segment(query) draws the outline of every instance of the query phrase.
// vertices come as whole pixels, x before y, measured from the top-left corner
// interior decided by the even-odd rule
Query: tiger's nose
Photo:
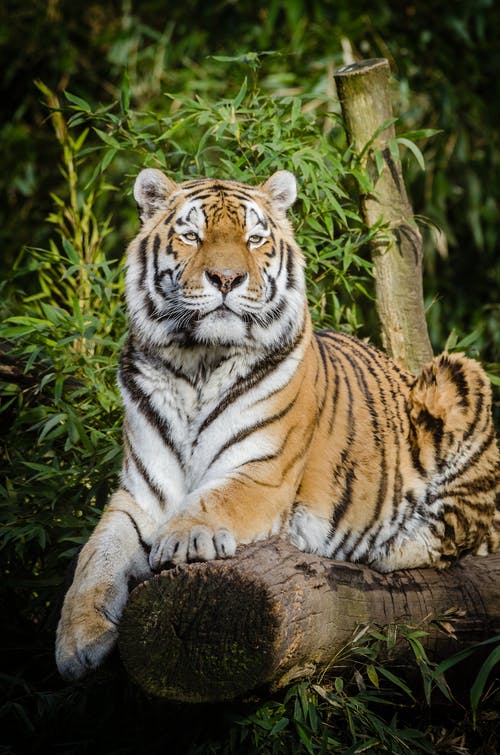
[[[244,282],[248,276],[248,273],[240,272],[229,270],[217,270],[211,269],[205,271],[207,277],[212,285],[224,294],[226,294]]]

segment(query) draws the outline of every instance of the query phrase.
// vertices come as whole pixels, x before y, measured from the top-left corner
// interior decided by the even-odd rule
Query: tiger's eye
[[[199,241],[199,237],[196,233],[192,231],[185,232],[187,233],[182,234],[182,238],[187,239],[185,240],[197,242]]]
[[[262,236],[257,234],[253,234],[248,238],[248,242],[253,244],[257,244],[262,243],[265,239],[266,238]]]

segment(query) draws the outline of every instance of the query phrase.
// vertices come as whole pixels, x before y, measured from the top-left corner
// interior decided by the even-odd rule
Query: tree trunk
[[[432,352],[425,319],[422,283],[422,239],[413,217],[412,209],[408,200],[402,174],[401,163],[393,157],[389,145],[395,136],[389,86],[390,68],[386,59],[373,59],[339,68],[334,75],[348,139],[362,159],[373,187],[373,192],[361,196],[361,209],[366,224],[372,227],[381,221],[388,229],[377,235],[371,249],[376,289],[376,304],[381,327],[382,342],[385,349],[399,365],[416,373],[432,358]],[[375,153],[382,157],[383,170],[379,173]]]
[[[357,627],[368,624],[417,623],[428,617],[440,617],[452,607],[462,612],[453,622],[457,640],[432,629],[427,640],[427,648],[434,658],[440,658],[468,644],[488,637],[500,628],[500,553],[487,558],[467,557],[443,572],[431,569],[405,570],[386,575],[376,572],[365,566],[339,562],[300,552],[290,544],[276,538],[269,541],[240,548],[233,559],[178,566],[139,585],[131,594],[120,625],[119,646],[124,664],[131,676],[149,693],[174,700],[194,702],[230,700],[263,685],[280,686],[327,666],[342,647],[349,643]]]

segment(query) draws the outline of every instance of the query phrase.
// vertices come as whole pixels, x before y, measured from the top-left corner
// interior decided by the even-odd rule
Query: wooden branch
[[[452,607],[464,611],[463,616],[453,620],[456,641],[435,630],[428,637],[427,648],[437,660],[468,644],[489,637],[500,628],[500,553],[487,558],[467,557],[443,572],[431,569],[402,571],[384,575],[360,565],[338,562],[301,552],[282,540],[275,538],[269,541],[240,548],[233,559],[178,566],[139,585],[131,594],[120,624],[119,647],[124,664],[131,676],[149,693],[174,700],[194,702],[229,700],[263,685],[279,686],[325,667],[351,639],[357,627],[368,623],[382,625],[394,622],[418,623],[427,617],[439,617]]]
[[[380,321],[383,346],[389,354],[399,365],[416,373],[431,359],[432,353],[425,317],[422,283],[422,237],[414,221],[412,209],[406,193],[400,160],[395,160],[388,145],[395,137],[394,124],[389,125],[379,132],[367,150],[366,147],[383,125],[393,119],[389,85],[390,69],[386,59],[373,59],[339,68],[334,75],[348,139],[365,164],[373,186],[373,193],[361,195],[361,209],[365,222],[371,227],[381,220],[389,226],[389,235],[384,233],[377,236],[371,248],[376,288],[376,305]],[[379,173],[375,157],[376,150],[382,156],[384,169]]]

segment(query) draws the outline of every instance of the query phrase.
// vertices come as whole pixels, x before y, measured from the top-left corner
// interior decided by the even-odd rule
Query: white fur
[[[297,195],[297,191],[296,180],[293,174],[288,171],[283,170],[277,172],[270,177],[264,185],[265,190],[271,195],[274,204],[276,208],[282,211],[286,211],[292,206],[296,199]]]

